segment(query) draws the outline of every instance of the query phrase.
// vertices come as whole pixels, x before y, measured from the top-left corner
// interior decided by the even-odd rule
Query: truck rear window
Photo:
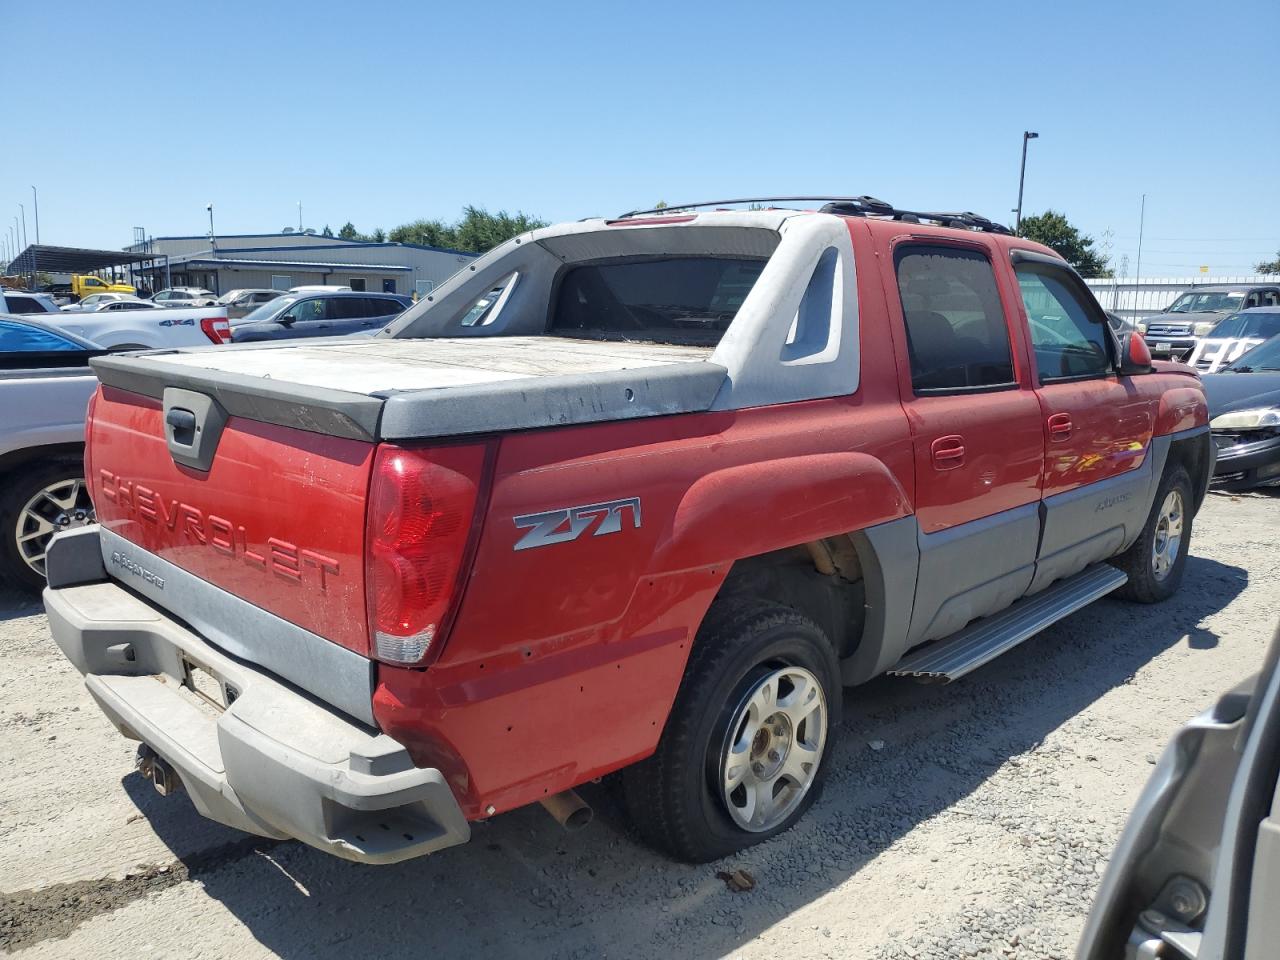
[[[760,275],[766,259],[700,256],[635,259],[574,267],[562,276],[554,302],[548,332],[569,337],[706,345],[718,343]]]

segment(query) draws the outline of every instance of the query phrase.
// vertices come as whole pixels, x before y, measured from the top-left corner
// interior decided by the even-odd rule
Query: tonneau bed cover
[[[383,440],[425,438],[703,411],[709,409],[726,377],[726,368],[708,361],[712,347],[530,336],[474,337],[349,340],[301,344],[297,342],[97,358],[92,365],[105,385],[161,399],[166,387],[200,391],[219,401],[228,414],[352,439]]]

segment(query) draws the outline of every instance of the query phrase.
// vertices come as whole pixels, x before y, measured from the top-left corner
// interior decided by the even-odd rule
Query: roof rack
[[[742,198],[669,205],[664,207],[629,211],[620,215],[618,220],[635,216],[673,213],[702,208],[718,208],[741,204],[769,204],[823,201],[822,212],[843,216],[880,217],[906,222],[932,222],[943,226],[1009,235],[1013,233],[1010,229],[972,212],[923,212],[898,209],[884,201],[866,195],[855,197],[811,196],[782,196]]]

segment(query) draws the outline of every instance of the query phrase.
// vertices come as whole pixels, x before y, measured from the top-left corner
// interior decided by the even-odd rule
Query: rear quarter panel
[[[879,275],[863,234],[853,232],[857,254],[863,364],[860,389],[852,396],[742,409],[517,433],[501,438],[479,547],[459,612],[439,659],[426,671],[381,666],[374,707],[382,728],[411,749],[417,762],[442,768],[470,819],[519,806],[637,761],[654,751],[677,691],[698,626],[735,560],[901,517],[910,512],[914,487],[911,440],[900,401]],[[517,550],[526,532],[515,519],[540,512],[638,498],[639,523],[624,509],[616,531],[597,535],[597,520],[573,539]]]
[[[0,372],[0,457],[15,451],[42,446],[83,442],[87,404],[97,385],[96,377],[87,370],[79,372],[44,375],[37,371]]]

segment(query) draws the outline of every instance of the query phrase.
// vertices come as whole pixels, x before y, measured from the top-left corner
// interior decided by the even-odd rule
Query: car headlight
[[[1194,324],[1193,332],[1195,336],[1200,337],[1206,336],[1212,332],[1217,325],[1217,321],[1208,321],[1204,322],[1198,322]]]
[[[1212,419],[1210,423],[1211,429],[1239,430],[1247,430],[1280,427],[1280,407],[1267,407],[1230,412],[1220,415]]]

